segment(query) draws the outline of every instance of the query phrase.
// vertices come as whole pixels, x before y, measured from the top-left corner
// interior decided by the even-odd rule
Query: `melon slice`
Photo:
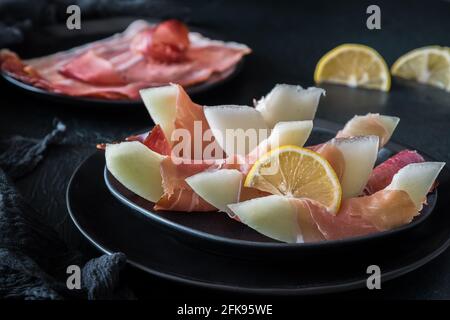
[[[289,198],[277,195],[272,195],[264,197],[257,198],[242,202],[228,205],[231,210],[240,220],[243,223],[262,234],[277,240],[290,243],[303,242],[303,238],[298,223],[298,218],[295,206],[290,203]]]
[[[150,88],[140,90],[140,95],[152,119],[157,126],[159,124],[168,140],[171,138],[174,126],[176,115],[176,101],[179,88],[175,85],[170,85],[166,86]]]
[[[325,95],[325,90],[320,88],[312,87],[304,89],[300,86],[281,84],[277,84],[269,94],[259,100],[256,104],[256,109],[261,112],[268,126],[272,129],[278,122],[285,121],[313,120],[316,112],[319,101],[321,95]]]
[[[383,115],[379,115],[379,119],[380,121],[386,129],[388,133],[387,141],[388,140],[391,138],[391,137],[399,122],[400,122],[400,118],[399,117]]]
[[[292,145],[300,147],[303,147],[311,132],[312,131],[313,123],[311,120],[307,120],[303,121],[296,121],[280,122],[275,125],[271,132],[270,136],[259,144],[257,148],[252,151],[249,156],[252,161],[254,161],[261,156],[267,152],[271,150],[280,146],[288,145]]]
[[[151,150],[142,143],[135,141],[125,142],[117,144],[108,144],[105,151],[106,165],[111,174],[123,185],[129,190],[143,198],[152,202],[158,201],[163,194],[162,181],[160,170],[161,161],[166,158]]]
[[[344,160],[344,170],[341,181],[342,193],[343,199],[347,198],[359,196],[362,192],[369,178],[374,166],[377,156],[379,139],[378,136],[358,136],[360,137],[344,138],[333,138],[330,143],[337,147],[342,153]]]
[[[269,136],[269,131],[261,114],[255,109],[249,106],[227,105],[217,106],[205,107],[204,112],[208,123],[216,140],[222,149],[229,155],[236,154],[244,156],[251,150],[252,150],[263,140]]]
[[[288,145],[294,145],[299,147],[303,147],[309,137],[313,127],[313,122],[310,120],[305,120],[303,121],[285,121],[277,123],[274,127],[268,139],[272,148],[279,146]]]
[[[227,205],[239,201],[241,186],[243,177],[242,173],[237,170],[231,169],[222,169],[218,170],[201,172],[185,179],[188,184],[201,198],[221,211],[225,212],[229,212]]]
[[[420,211],[428,193],[434,183],[435,180],[445,164],[444,162],[423,162],[421,163],[415,163],[407,165],[398,171],[394,176],[391,183],[385,188],[388,190],[402,190],[407,192],[419,211]]]

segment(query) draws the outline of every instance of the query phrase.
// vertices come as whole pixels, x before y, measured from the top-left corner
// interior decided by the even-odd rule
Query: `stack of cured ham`
[[[278,85],[265,97],[256,102],[256,107],[230,105],[206,107],[193,103],[180,85],[173,85],[142,90],[141,96],[156,126],[147,134],[128,138],[125,142],[106,145],[106,164],[111,174],[127,188],[143,198],[154,203],[154,210],[180,211],[193,213],[216,211],[222,212],[267,236],[285,242],[306,242],[348,238],[392,229],[411,222],[420,212],[444,163],[436,162],[426,162],[420,154],[412,150],[404,150],[374,168],[378,152],[390,139],[399,121],[398,117],[370,114],[353,117],[334,138],[319,145],[305,147],[319,155],[332,169],[336,175],[341,193],[340,206],[333,211],[319,202],[305,196],[298,197],[283,193],[280,189],[254,188],[243,183],[253,166],[262,155],[284,145],[303,147],[311,132],[314,118],[320,97],[326,93],[319,88],[304,89],[298,86]],[[244,132],[249,129],[266,130],[268,134],[237,150],[223,138],[229,130]],[[204,138],[196,141],[199,136]]]
[[[141,19],[132,23],[123,33],[62,52],[43,57],[23,61],[14,53],[6,49],[0,51],[0,70],[5,73],[23,82],[48,91],[66,95],[118,100],[138,100],[139,90],[143,88],[165,85],[174,82],[186,87],[201,83],[218,81],[228,76],[234,69],[243,56],[252,52],[247,46],[232,42],[224,42],[208,39],[197,33],[189,32],[186,26],[177,20],[169,20],[153,26]]]

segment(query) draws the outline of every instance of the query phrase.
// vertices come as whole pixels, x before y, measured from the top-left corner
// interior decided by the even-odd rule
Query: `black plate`
[[[420,215],[415,218],[411,223],[392,230],[347,239],[299,244],[289,244],[280,242],[262,235],[250,228],[230,218],[224,213],[193,213],[153,211],[153,203],[138,196],[126,188],[112,176],[105,166],[104,171],[105,182],[110,192],[125,205],[143,214],[172,233],[182,241],[186,241],[194,245],[198,245],[204,249],[210,249],[227,255],[238,256],[244,255],[256,259],[264,259],[268,251],[279,253],[279,257],[283,259],[290,254],[295,254],[299,247],[321,249],[355,243],[357,240],[361,244],[379,237],[388,237],[400,232],[414,228],[422,222],[433,212],[437,199],[437,189],[428,195],[427,204],[423,208]],[[333,125],[316,119],[314,129],[310,138],[310,143],[316,144],[330,139],[335,136],[336,131],[329,128]],[[389,142],[379,154],[377,163],[381,163],[391,155],[408,148]]]
[[[41,98],[49,99],[56,102],[75,104],[81,107],[94,105],[104,107],[116,108],[122,106],[126,107],[131,106],[138,106],[142,105],[142,100],[113,100],[84,97],[77,97],[56,93],[41,89],[19,80],[3,72],[0,72],[1,77],[14,86],[28,93]],[[99,39],[104,38],[118,32],[122,32],[131,22],[139,18],[125,18],[123,19],[106,19],[89,21],[88,27],[90,32],[86,34],[84,43],[92,42],[95,39]],[[241,70],[245,60],[244,56],[238,63],[238,64],[228,71],[224,77],[216,80],[212,79],[204,82],[184,88],[190,96],[207,91],[228,81],[235,77]],[[58,51],[67,50],[74,47],[73,40],[71,37],[61,37],[61,30],[67,31],[65,24],[64,26],[53,26],[45,30],[50,36],[54,35],[54,41],[59,41],[58,47]],[[219,40],[224,38],[203,28],[190,27],[191,31],[198,32],[212,39]],[[77,45],[83,44],[83,36],[77,37]],[[147,19],[151,23],[157,23],[159,20]],[[53,51],[46,54],[54,53]]]
[[[376,264],[381,268],[383,281],[397,277],[426,263],[446,249],[450,243],[450,216],[447,212],[450,201],[449,197],[434,198],[435,209],[414,225],[396,232],[389,232],[382,235],[346,241],[333,241],[326,245],[294,245],[266,243],[244,245],[208,239],[189,232],[183,233],[143,214],[117,200],[110,192],[104,182],[104,153],[98,152],[85,161],[77,170],[71,179],[67,192],[67,204],[72,219],[83,234],[99,249],[108,253],[119,251],[126,253],[131,264],[150,273],[169,279],[207,287],[249,292],[295,294],[322,293],[366,286],[366,270],[369,265]],[[445,166],[439,177],[439,194],[448,194],[450,190],[450,172]],[[322,141],[334,131],[315,130],[312,137]],[[255,233],[253,241],[262,241],[262,237]],[[251,247],[259,253],[253,255],[248,254]],[[252,231],[246,227],[239,225],[246,233]],[[317,121],[316,126],[324,128],[324,124]],[[194,219],[207,218],[195,216]]]

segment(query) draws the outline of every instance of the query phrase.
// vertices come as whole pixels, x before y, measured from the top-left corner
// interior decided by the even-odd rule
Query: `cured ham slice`
[[[114,67],[112,63],[106,59],[100,57],[93,51],[89,51],[68,63],[61,68],[59,72],[67,77],[77,79],[84,82],[99,85],[109,86],[114,85],[125,85],[126,81],[118,71]]]
[[[182,23],[176,20],[168,20],[150,29],[145,29],[135,36],[131,44],[131,48],[135,51],[159,61],[164,62],[179,62],[185,58],[185,54],[188,50],[190,45],[188,28]]]
[[[206,120],[203,107],[193,102],[181,86],[173,84],[168,86],[146,89],[141,91],[141,95],[149,113],[155,123],[160,125],[171,145],[174,156],[183,158],[200,160],[205,159],[219,159],[224,158],[224,154],[219,145],[215,142],[209,126]],[[211,151],[205,150],[208,146]]]
[[[171,147],[160,126],[156,125],[148,134],[143,140],[142,143],[152,150],[162,155],[170,155],[171,151]]]
[[[107,99],[138,99],[140,89],[164,85],[174,82],[186,87],[208,81],[215,81],[230,74],[242,57],[252,51],[244,45],[210,40],[197,33],[189,33],[183,24],[173,19],[154,26],[138,19],[122,33],[66,51],[35,59],[22,60],[15,54],[7,50],[0,51],[0,69],[12,77],[42,89],[60,94]]]
[[[220,177],[219,171],[226,171],[235,173],[229,176],[229,178],[236,178],[235,172],[239,172],[242,176],[245,166],[244,159],[239,159],[235,156],[226,159],[198,161],[168,157],[161,163],[161,173],[163,190],[163,194],[160,200],[155,205],[155,210],[161,210],[191,212],[202,212],[224,210],[224,206],[219,204],[216,200],[212,199],[202,191],[196,193],[190,184],[193,183],[194,188],[205,190],[202,186],[212,183],[194,177],[203,173],[207,174],[202,178],[209,177]],[[240,201],[266,196],[267,193],[251,188],[244,187],[242,183],[237,184],[235,179],[234,183],[226,186],[228,193],[238,195]],[[217,189],[214,194],[225,184],[223,182],[215,184]]]
[[[182,87],[178,85],[178,93],[176,105],[175,129],[178,129],[182,134],[183,130],[190,135],[185,135],[185,139],[191,137],[190,141],[181,140],[179,144],[184,150],[188,150],[188,154],[175,152],[175,145],[174,149],[175,156],[180,156],[180,157],[200,160],[201,159],[222,159],[225,155],[219,144],[215,140],[205,116],[204,107],[194,103],[192,101]]]
[[[165,156],[170,155],[171,151],[171,147],[166,138],[162,130],[158,124],[149,132],[137,135],[129,136],[124,140],[128,142],[136,141],[141,143],[148,147],[151,150],[161,155]],[[107,143],[102,143],[97,145],[97,149],[102,150],[106,150]]]
[[[156,203],[154,209],[157,210],[180,211],[187,212],[200,212],[217,211],[216,207],[202,199],[199,195],[195,193],[186,181],[187,178],[205,171],[208,170],[217,170],[222,168],[223,164],[212,165],[208,163],[188,163],[185,161],[175,161],[175,159],[168,157],[161,162],[160,170],[162,179],[162,184],[164,192],[161,198]]]
[[[377,114],[370,113],[363,116],[355,116],[349,121],[347,123],[341,131],[339,131],[336,137],[349,137],[360,136],[375,135],[379,137],[380,149],[388,142],[391,137],[393,132],[398,124],[400,120],[398,117],[388,116]]]
[[[329,143],[325,143],[320,145],[316,146],[313,151],[319,153],[322,157],[326,159],[331,166],[335,172],[340,182],[342,182],[343,177],[346,163],[345,162],[344,156],[340,149],[333,144]]]
[[[382,190],[370,196],[358,197],[344,200],[338,215],[332,216],[326,212],[326,209],[317,204],[314,204],[308,201],[309,209],[314,220],[317,224],[319,229],[327,240],[334,240],[370,234],[395,228],[408,223],[419,213],[407,192],[400,190]]]
[[[363,235],[392,229],[411,222],[414,217],[419,214],[427,194],[444,164],[432,162],[410,164],[400,169],[393,179],[392,183],[384,189],[369,196],[358,197],[343,200],[339,213],[335,216],[330,215],[323,206],[308,200],[304,200],[309,213],[317,224],[319,229],[328,240],[334,240]]]
[[[365,193],[369,195],[381,190],[388,186],[391,182],[393,177],[400,169],[409,164],[414,163],[419,163],[425,161],[423,157],[416,151],[407,150],[403,150],[390,158],[376,167],[372,172],[367,184],[365,188]]]

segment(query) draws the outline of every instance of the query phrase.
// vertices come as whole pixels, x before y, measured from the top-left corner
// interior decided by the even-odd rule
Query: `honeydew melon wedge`
[[[343,175],[341,180],[342,194],[343,199],[357,196],[361,194],[366,184],[373,169],[377,156],[379,139],[378,136],[358,136],[360,137],[344,138],[338,138],[332,139],[330,143],[336,146],[342,153],[345,163]]]
[[[400,122],[400,118],[399,117],[383,115],[379,115],[379,119],[388,132],[388,136],[387,139],[388,141],[391,137],[399,122]]]
[[[367,115],[356,115],[350,120],[346,124],[343,129],[339,134],[342,136],[359,136],[374,135],[378,135],[380,139],[380,148],[388,142],[392,135],[400,120],[400,118],[393,116],[389,116],[377,114],[368,113]],[[372,125],[373,121],[374,120],[378,121],[384,128],[386,132],[381,132],[377,127]]]
[[[243,223],[262,234],[277,240],[290,243],[303,242],[303,238],[299,226],[297,212],[295,206],[290,203],[289,198],[277,195],[272,195],[264,197],[257,198],[246,201],[228,205],[231,210],[240,220]]]
[[[129,190],[143,198],[152,202],[158,201],[163,194],[162,181],[160,170],[160,163],[165,157],[151,150],[140,142],[134,141],[130,142],[124,142],[117,144],[108,144],[105,151],[106,165],[111,174],[123,185]]]
[[[394,176],[391,183],[384,189],[389,190],[402,190],[408,193],[411,199],[415,204],[419,212],[421,209],[427,194],[431,188],[435,180],[445,164],[444,162],[424,162],[422,163],[415,163],[407,165],[398,171]]]
[[[211,106],[204,109],[205,116],[215,138],[222,149],[229,155],[236,154],[244,156],[251,150],[252,150],[263,140],[269,136],[269,131],[261,114],[255,109],[249,106],[231,105],[224,105],[220,106]]]
[[[278,84],[271,90],[272,91],[256,103],[256,109],[260,111],[269,128],[273,128],[279,121],[284,121],[313,120],[316,112],[319,101],[321,95],[325,95],[325,90],[320,88],[312,87],[304,89],[300,86],[284,84]]]
[[[243,177],[242,173],[234,169],[222,169],[218,170],[201,172],[185,179],[188,184],[201,198],[221,211],[226,212],[230,212],[227,205],[239,201],[241,186]]]
[[[168,140],[170,141],[174,128],[174,124],[176,116],[176,101],[179,88],[175,85],[169,85],[167,86],[149,88],[140,90],[141,97],[151,117],[155,124],[159,124]]]
[[[310,120],[305,120],[303,121],[285,121],[277,123],[272,130],[270,135],[268,141],[273,148],[278,146],[289,145],[293,145],[303,147],[309,137],[313,127],[313,122]]]
[[[271,132],[269,137],[261,142],[256,149],[255,148],[249,156],[258,158],[260,156],[271,150],[280,146],[287,145],[292,145],[300,147],[303,147],[309,136],[312,130],[313,126],[313,122],[310,120],[305,120],[303,121],[294,121],[280,122],[275,125]]]

